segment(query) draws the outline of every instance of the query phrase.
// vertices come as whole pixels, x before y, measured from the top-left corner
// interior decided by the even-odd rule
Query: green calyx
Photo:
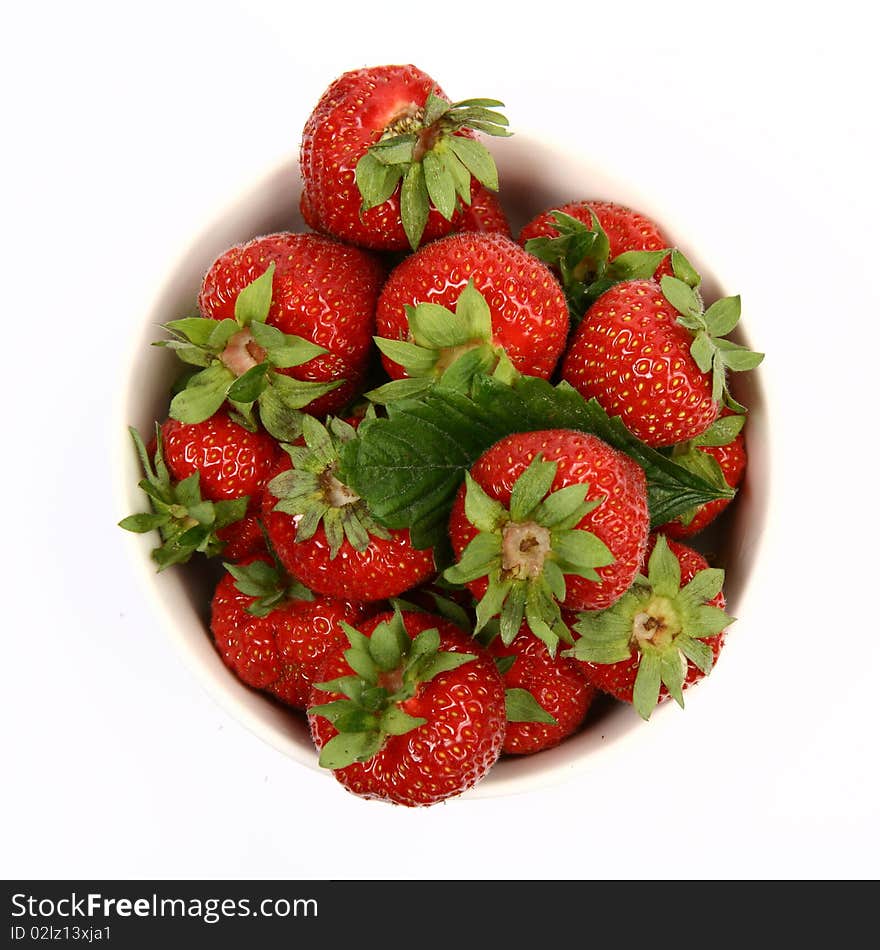
[[[553,211],[552,215],[558,235],[554,237],[539,237],[528,240],[524,246],[528,252],[558,269],[568,304],[572,330],[577,326],[592,303],[613,285],[622,281],[650,278],[671,250],[667,249],[656,251],[627,251],[610,260],[610,242],[595,213],[590,208],[591,226],[562,211]]]
[[[210,557],[220,553],[225,545],[217,536],[217,531],[242,519],[247,511],[248,497],[214,502],[205,499],[201,496],[199,473],[195,473],[180,482],[173,482],[164,460],[161,429],[156,425],[156,455],[152,461],[136,428],[129,428],[145,477],[138,483],[149,499],[152,512],[130,515],[118,523],[123,529],[137,533],[145,533],[155,530],[159,531],[162,543],[150,553],[160,571],[172,564],[185,563],[197,552]]]
[[[164,325],[174,338],[154,344],[172,349],[183,362],[201,368],[188,379],[185,387],[173,397],[170,409],[171,417],[188,424],[198,423],[210,417],[228,400],[234,409],[236,420],[251,430],[256,429],[256,413],[266,430],[277,439],[291,441],[301,434],[302,407],[343,384],[341,379],[326,383],[296,380],[278,371],[303,365],[328,350],[298,336],[286,334],[266,322],[272,301],[272,287],[275,265],[271,262],[266,271],[240,292],[235,303],[235,318],[218,321],[210,318],[193,317],[172,321]]]
[[[454,312],[438,304],[424,302],[406,308],[409,333],[409,340],[396,340],[373,337],[382,354],[406,370],[407,378],[388,383],[367,394],[374,403],[386,403],[418,395],[438,383],[469,395],[476,374],[487,374],[509,383],[517,374],[503,347],[494,344],[490,309],[484,297],[470,279],[456,302]]]
[[[626,594],[612,606],[604,610],[580,612],[574,628],[580,637],[564,655],[596,664],[611,664],[628,660],[634,651],[638,656],[638,669],[633,690],[633,704],[640,716],[647,720],[658,703],[661,684],[683,709],[683,689],[689,660],[706,675],[711,671],[713,660],[712,648],[703,641],[724,631],[735,620],[723,610],[708,603],[720,593],[724,578],[724,570],[711,568],[700,571],[682,588],[680,563],[663,536],[659,535],[648,562],[648,577],[639,576]]]
[[[732,342],[725,337],[737,326],[741,312],[741,301],[738,295],[719,299],[705,309],[698,289],[701,278],[682,254],[676,252],[672,259],[674,276],[664,275],[661,279],[661,287],[664,297],[678,312],[677,322],[689,330],[694,337],[689,352],[702,373],[711,374],[713,399],[737,413],[745,413],[745,408],[730,395],[727,385],[727,371],[750,371],[762,362],[764,355]]]
[[[294,467],[281,473],[269,482],[268,489],[279,499],[273,510],[298,517],[296,540],[301,542],[313,537],[319,525],[323,526],[329,545],[331,558],[335,558],[345,539],[359,552],[365,551],[372,537],[390,539],[390,532],[373,519],[365,502],[339,478],[339,451],[342,446],[357,438],[356,430],[342,419],[330,418],[328,428],[312,417],[304,414],[302,421],[302,435],[306,445],[283,445]]]
[[[498,172],[491,154],[485,146],[471,138],[456,134],[465,129],[483,132],[493,136],[509,136],[508,119],[495,109],[505,104],[494,99],[474,99],[451,103],[431,91],[422,109],[411,109],[393,120],[356,166],[356,180],[362,199],[362,213],[389,200],[400,185],[401,219],[405,233],[413,250],[418,247],[432,206],[448,221],[459,207],[470,205],[472,177],[491,190],[498,191]]]
[[[248,607],[247,612],[257,617],[264,617],[290,600],[310,601],[314,599],[314,594],[304,585],[287,574],[278,563],[272,564],[262,560],[256,560],[246,565],[238,565],[224,562],[224,567],[235,580],[235,587],[239,592],[255,599]]]
[[[501,640],[509,646],[524,621],[554,656],[560,641],[571,643],[573,639],[561,615],[560,605],[566,599],[566,575],[575,575],[594,581],[601,580],[596,568],[611,564],[615,559],[605,544],[589,531],[577,529],[576,525],[603,501],[586,501],[587,484],[572,485],[550,493],[557,468],[556,462],[545,462],[538,454],[514,485],[509,510],[488,495],[470,475],[466,475],[465,515],[478,532],[462,553],[459,562],[446,570],[443,577],[454,583],[466,583],[485,577],[489,580],[487,591],[476,606],[476,633],[498,615]]]
[[[332,723],[339,733],[321,749],[319,764],[329,769],[340,769],[357,762],[366,762],[382,748],[389,736],[403,735],[427,722],[424,718],[412,716],[402,706],[415,695],[419,686],[476,658],[476,654],[440,651],[440,634],[436,628],[425,629],[412,639],[407,632],[401,611],[396,608],[391,618],[378,624],[369,638],[346,623],[339,623],[350,644],[344,655],[354,674],[314,685],[324,691],[343,694],[345,698],[314,706],[308,710],[309,714],[324,717]]]
[[[722,469],[717,460],[709,453],[702,451],[703,448],[726,446],[734,441],[744,426],[746,419],[745,415],[733,414],[720,417],[711,424],[708,429],[693,439],[672,447],[671,459],[686,470],[721,489],[729,488]],[[695,506],[679,514],[676,519],[685,527],[689,525],[695,516],[699,507]]]

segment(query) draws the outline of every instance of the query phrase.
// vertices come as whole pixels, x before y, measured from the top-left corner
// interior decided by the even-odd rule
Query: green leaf
[[[252,367],[234,381],[228,390],[227,397],[235,402],[248,403],[254,402],[265,389],[268,384],[267,373],[269,367],[268,363],[264,362]]]
[[[561,531],[574,528],[589,511],[597,507],[600,502],[586,502],[585,498],[590,486],[586,484],[577,484],[565,487],[547,496],[535,512],[534,519],[539,525]]]
[[[430,201],[446,220],[451,220],[457,206],[455,183],[454,179],[447,172],[442,161],[434,152],[428,151],[423,158],[423,164],[425,183]]]
[[[358,162],[355,172],[356,183],[362,198],[362,210],[365,211],[382,204],[392,196],[403,174],[403,168],[399,165],[387,165],[380,161],[372,152],[368,151]]]
[[[510,515],[513,520],[519,522],[526,520],[549,492],[557,471],[557,462],[545,462],[539,453],[516,481],[512,489],[510,507]]]
[[[327,742],[321,750],[319,758],[319,766],[333,770],[344,768],[356,762],[365,762],[372,758],[383,746],[385,738],[381,732],[366,731],[362,732],[340,733]]]
[[[420,303],[413,307],[407,307],[407,317],[413,341],[423,347],[440,348],[460,346],[470,340],[470,329],[464,312],[453,312],[440,305],[431,303]]]
[[[747,371],[756,368],[764,360],[764,354],[752,351],[746,347],[733,344],[723,340],[719,340],[715,342],[719,347],[718,351],[725,366],[732,371]]]
[[[499,615],[512,586],[512,580],[502,580],[498,571],[494,571],[490,573],[489,583],[485,593],[476,606],[476,631],[482,630],[491,619]]]
[[[382,731],[390,735],[403,735],[427,723],[426,719],[409,715],[397,705],[391,705],[383,713],[380,720],[380,727]]]
[[[558,725],[558,721],[543,708],[529,691],[521,688],[509,688],[505,692],[506,719],[511,722],[528,722],[543,723],[551,725]]]
[[[676,647],[700,670],[706,675],[711,671],[714,659],[711,647],[703,641],[686,636],[680,636],[675,641]]]
[[[684,707],[683,691],[686,669],[678,649],[667,649],[661,653],[660,662],[660,671],[661,681],[666,687],[670,695],[680,707]]]
[[[386,383],[364,394],[371,402],[382,405],[388,403],[412,398],[421,394],[434,385],[434,379],[430,377],[408,377]]]
[[[612,564],[616,560],[608,547],[594,534],[585,530],[574,529],[561,532],[554,532],[552,536],[552,551],[564,563],[560,565],[565,573],[577,573],[587,578],[597,579],[594,569]]]
[[[671,262],[674,276],[692,288],[698,288],[701,282],[701,277],[682,252],[677,249],[673,249],[671,256]]]
[[[498,174],[496,166],[491,154],[485,146],[475,140],[453,135],[448,138],[449,147],[459,160],[478,181],[490,190],[497,191],[499,186]]]
[[[488,342],[492,340],[492,325],[491,310],[484,296],[476,287],[472,277],[462,290],[456,303],[456,314],[463,318],[465,326],[465,342],[469,340],[483,340]]]
[[[145,533],[153,530],[167,523],[170,519],[170,515],[166,513],[139,513],[127,517],[118,522],[118,526],[128,531],[139,533]]]
[[[679,593],[681,585],[681,566],[679,560],[671,550],[664,535],[659,534],[648,561],[648,579],[655,593],[668,598],[675,598]]]
[[[706,447],[719,447],[727,445],[733,442],[739,434],[745,424],[746,416],[741,414],[736,414],[718,417],[704,432],[693,440],[693,444]]]
[[[173,333],[198,346],[203,347],[208,345],[212,332],[217,328],[217,321],[209,318],[199,317],[189,317],[168,322],[162,326]]]
[[[704,604],[713,599],[722,591],[725,575],[724,570],[719,568],[709,568],[698,571],[688,583],[682,588],[679,596],[685,602],[695,607]]]
[[[401,219],[405,233],[412,249],[417,250],[428,218],[430,207],[430,200],[424,176],[422,163],[414,163],[409,167],[404,176],[401,191],[400,205],[401,209]]]
[[[643,719],[648,720],[658,702],[661,683],[661,677],[662,661],[659,653],[654,650],[646,650],[642,653],[633,689],[633,704],[637,712]]]
[[[265,322],[272,304],[272,287],[275,264],[271,262],[264,273],[240,291],[236,299],[234,311],[236,321],[241,328],[257,322]]]
[[[698,330],[690,347],[690,354],[694,360],[701,372],[707,373],[711,370],[713,362],[713,358],[716,351],[714,344],[707,332],[703,330]]]
[[[395,613],[394,617],[389,621],[378,624],[369,640],[369,652],[371,657],[380,669],[387,672],[397,668],[401,663],[404,653],[409,648],[410,640],[406,633],[399,613]]]
[[[283,388],[277,385],[278,376],[273,379],[276,385],[269,385],[259,396],[260,419],[266,430],[275,438],[283,442],[293,442],[301,436],[303,412],[288,405],[283,396]]]
[[[374,340],[380,352],[393,362],[402,366],[409,376],[422,377],[432,375],[440,353],[435,349],[429,349],[408,341],[388,339],[376,336]]]
[[[734,329],[739,320],[741,313],[741,299],[738,295],[720,299],[709,306],[706,310],[704,316],[708,331],[712,336],[719,337],[725,336]]]
[[[502,504],[489,496],[478,482],[467,473],[465,477],[466,491],[464,501],[464,508],[467,519],[479,532],[494,533],[508,518],[507,512]]]
[[[419,682],[428,682],[440,675],[454,670],[477,658],[476,654],[461,652],[444,651],[435,653],[426,666],[420,670]]]
[[[438,384],[417,397],[389,405],[388,418],[362,422],[358,443],[342,454],[344,481],[367,502],[375,518],[390,528],[409,528],[415,544],[426,546],[444,541],[451,506],[458,488],[476,459],[495,442],[515,432],[562,428],[591,432],[634,459],[646,472],[652,526],[664,524],[697,505],[722,497],[733,498],[735,490],[714,485],[678,465],[674,460],[640,442],[630,434],[619,418],[610,419],[594,399],[587,402],[568,384],[553,385],[542,379],[522,376],[507,384],[488,376],[476,376],[473,383],[472,398]]]
[[[657,251],[627,251],[620,254],[609,263],[605,276],[614,282],[650,279],[669,252],[667,249]]]
[[[236,378],[226,367],[219,363],[214,363],[191,378],[186,388],[177,394],[171,402],[169,413],[171,417],[185,424],[195,424],[206,420],[216,413],[226,400],[228,390]]]
[[[492,533],[479,533],[470,542],[464,550],[457,564],[450,566],[444,573],[445,579],[453,583],[464,584],[489,574],[492,569],[499,564],[502,543],[499,535]]]
[[[702,319],[702,306],[695,292],[687,283],[669,275],[664,275],[661,279],[661,288],[667,301],[682,315]]]

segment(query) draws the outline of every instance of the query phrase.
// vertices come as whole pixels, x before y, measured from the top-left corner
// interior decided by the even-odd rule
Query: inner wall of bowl
[[[202,278],[213,260],[228,247],[256,236],[283,230],[306,231],[298,209],[300,180],[297,163],[286,163],[229,206],[191,245],[157,297],[130,358],[133,369],[123,425],[136,425],[144,436],[167,414],[170,387],[180,366],[170,352],[150,344],[162,335],[158,325],[196,312],[196,299]],[[150,536],[132,536],[138,569],[171,638],[216,701],[254,733],[295,760],[317,770],[316,756],[303,717],[241,684],[219,659],[208,630],[209,602],[218,576],[216,566],[202,560],[157,574],[148,554],[156,540]],[[607,199],[636,207],[651,217],[653,209],[646,198],[583,160],[563,157],[558,151],[519,135],[492,144],[501,177],[501,196],[515,235],[532,216],[553,206],[584,198]],[[766,419],[759,374],[752,372],[737,380],[735,396],[751,409],[748,430],[749,467],[746,482],[736,501],[700,545],[714,564],[727,568],[725,592],[734,615],[743,597],[764,524],[768,480]],[[478,797],[519,792],[597,765],[602,751],[639,738],[641,722],[629,707],[600,700],[590,715],[586,729],[556,748],[528,757],[503,759],[469,795]],[[696,252],[697,240],[687,240],[672,221],[662,220],[667,235],[686,253],[704,277],[703,291],[708,302],[723,294],[721,282]],[[143,510],[143,500],[136,486],[140,474],[129,442],[123,448],[127,511]],[[667,722],[671,704],[662,705],[651,719]],[[655,738],[660,721],[651,729]]]

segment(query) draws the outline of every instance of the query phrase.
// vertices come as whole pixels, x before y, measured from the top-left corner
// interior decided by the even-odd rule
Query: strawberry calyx
[[[558,725],[558,721],[543,707],[529,690],[521,687],[505,687],[505,705],[507,722],[524,722],[541,723],[549,725]],[[516,654],[495,657],[495,664],[502,677],[511,670],[518,658]],[[483,643],[489,642],[481,639]]]
[[[282,445],[291,460],[292,468],[279,474],[268,483],[268,489],[278,500],[273,509],[297,518],[296,535],[297,543],[311,539],[321,524],[328,540],[331,560],[335,558],[345,539],[360,553],[366,550],[372,536],[388,540],[391,533],[373,519],[365,501],[339,476],[339,453],[342,446],[358,437],[355,428],[340,418],[331,418],[326,427],[312,416],[304,415],[301,426],[304,445]]]
[[[150,500],[151,512],[131,515],[119,521],[119,527],[135,533],[147,533],[154,530],[159,530],[162,543],[150,553],[160,571],[173,564],[187,563],[196,551],[210,557],[222,552],[225,543],[218,537],[218,531],[242,519],[246,514],[249,497],[216,501],[203,499],[200,488],[200,477],[198,471],[179,482],[173,481],[164,460],[161,427],[156,424],[156,448],[152,461],[139,433],[132,427],[128,428],[145,476],[138,484]]]
[[[647,721],[658,702],[662,684],[680,707],[684,707],[683,690],[689,659],[703,674],[709,674],[713,664],[712,648],[703,641],[724,631],[735,620],[721,608],[708,603],[722,591],[724,570],[710,567],[697,572],[687,584],[681,586],[681,565],[663,535],[659,535],[647,564],[648,576],[639,575],[629,590],[612,606],[604,610],[579,612],[574,628],[580,639],[562,655],[595,664],[613,664],[636,657],[638,665],[633,691],[633,705],[640,716]]]
[[[764,355],[725,338],[736,328],[741,312],[741,299],[739,295],[721,298],[705,309],[699,292],[700,276],[679,252],[672,257],[673,275],[663,275],[659,283],[665,299],[678,313],[677,323],[690,331],[694,337],[689,352],[702,373],[711,375],[713,400],[737,413],[746,412],[745,408],[732,397],[727,386],[727,371],[747,371],[755,368],[762,362]]]
[[[284,332],[266,322],[272,303],[272,287],[275,265],[273,261],[262,274],[241,290],[236,299],[233,319],[218,320],[202,317],[183,318],[163,325],[174,338],[154,344],[172,349],[183,362],[201,369],[193,374],[171,402],[170,416],[184,423],[198,423],[210,417],[228,400],[234,409],[236,421],[253,431],[257,428],[256,411],[264,428],[277,439],[288,441],[296,439],[301,431],[302,408],[342,384],[343,379],[326,382],[296,380],[278,371],[302,365],[329,351],[304,338]]]
[[[568,305],[572,329],[576,328],[592,303],[614,285],[623,281],[651,278],[671,249],[651,251],[626,251],[610,259],[610,241],[595,212],[590,207],[591,226],[560,210],[551,213],[558,235],[553,237],[535,237],[525,242],[525,250],[558,270]]]
[[[471,183],[473,177],[491,191],[497,191],[499,185],[497,168],[489,150],[473,138],[459,134],[464,130],[480,131],[493,136],[508,136],[506,116],[496,110],[504,103],[493,99],[473,99],[452,103],[430,91],[423,108],[413,105],[397,114],[382,131],[379,138],[360,159],[355,170],[356,182],[362,198],[362,213],[387,201],[400,186],[401,222],[410,245],[414,251],[419,245],[431,208],[435,208],[447,220],[451,220],[457,209],[471,204]]]
[[[467,583],[486,577],[489,585],[476,606],[476,633],[494,617],[499,616],[499,631],[505,646],[511,643],[525,619],[532,632],[545,643],[551,655],[555,655],[560,641],[571,643],[573,639],[559,609],[566,596],[566,573],[597,581],[602,580],[596,570],[616,560],[605,544],[591,532],[576,527],[583,518],[602,503],[603,499],[586,501],[587,484],[575,484],[550,493],[558,463],[545,461],[538,453],[513,486],[509,510],[488,495],[470,475],[466,473],[465,515],[478,532],[465,548],[457,564],[445,569],[444,578],[454,583]]]
[[[257,617],[264,617],[290,600],[309,601],[314,600],[314,594],[304,585],[289,575],[275,559],[275,563],[270,563],[260,557],[246,564],[235,564],[224,562],[223,566],[234,579],[234,586],[240,593],[255,599],[246,607],[247,612]]]
[[[373,337],[377,347],[390,360],[400,365],[407,374],[407,378],[392,381],[366,394],[373,402],[383,403],[420,394],[438,382],[462,392],[468,392],[477,374],[491,375],[508,384],[517,374],[503,346],[494,344],[490,307],[470,279],[459,295],[454,312],[436,303],[424,302],[405,307],[409,331],[407,341]]]
[[[693,439],[676,445],[672,448],[671,457],[676,463],[692,473],[721,488],[730,488],[720,464],[711,454],[701,450],[701,448],[720,447],[728,445],[736,439],[745,424],[746,416],[742,414],[729,414],[718,418],[702,433]],[[699,506],[695,506],[678,515],[676,519],[685,527],[689,526],[696,515]]]
[[[339,733],[321,748],[319,765],[329,769],[340,769],[357,762],[366,762],[380,751],[389,737],[403,735],[428,721],[407,711],[407,701],[415,697],[421,685],[476,658],[476,654],[440,650],[440,633],[436,627],[425,629],[412,638],[407,634],[401,610],[395,607],[392,617],[379,623],[369,637],[344,622],[339,624],[350,645],[343,655],[354,674],[315,684],[316,688],[327,692],[343,694],[345,698],[310,707],[307,713],[328,719]]]

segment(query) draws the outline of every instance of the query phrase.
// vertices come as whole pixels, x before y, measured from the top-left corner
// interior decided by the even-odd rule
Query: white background
[[[381,14],[365,3],[155,2],[139,5],[90,2],[19,5],[5,16],[2,57],[3,359],[2,713],[3,751],[1,871],[5,877],[316,878],[877,877],[880,840],[877,724],[880,647],[876,597],[878,304],[877,59],[867,4],[590,4],[483,5],[446,0],[432,20],[414,3]],[[712,250],[745,300],[749,335],[768,355],[763,374],[774,425],[771,513],[739,640],[671,729],[563,785],[510,798],[459,801],[417,812],[361,801],[255,739],[208,697],[174,650],[132,568],[130,538],[115,528],[118,433],[111,428],[126,360],[156,289],[192,238],[237,192],[297,153],[301,125],[320,93],[342,70],[387,62],[416,62],[456,98],[493,95],[505,101],[514,127],[559,142],[634,183],[715,240]]]

